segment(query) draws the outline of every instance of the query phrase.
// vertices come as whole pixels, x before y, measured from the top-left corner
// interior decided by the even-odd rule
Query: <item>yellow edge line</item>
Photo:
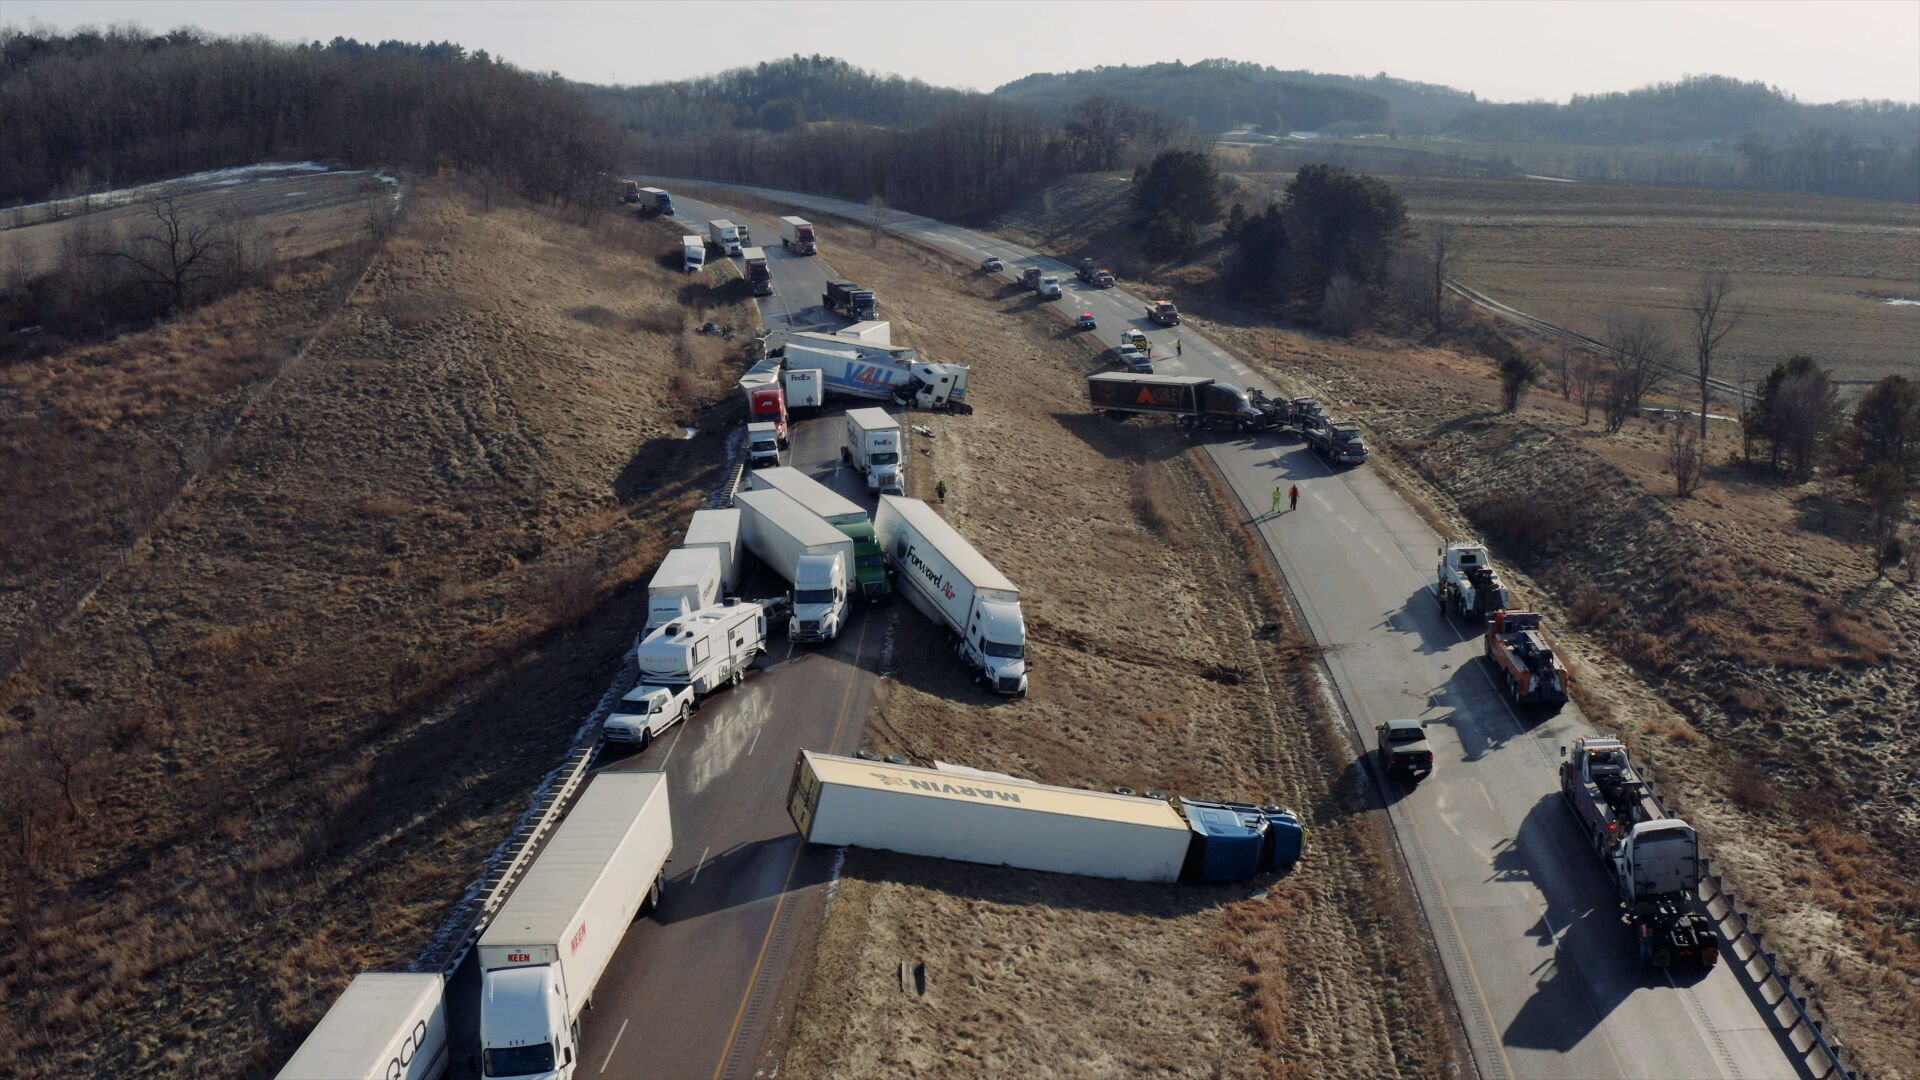
[[[714,1080],[721,1080],[732,1047],[738,1036],[755,985],[765,960],[801,854],[806,849],[804,840],[796,849],[782,885],[781,893],[771,917],[753,968],[750,974],[732,1026],[713,1074]],[[867,628],[863,620],[862,636],[856,647],[852,673],[849,678],[830,743],[836,742],[843,727],[852,692],[858,680],[858,663],[865,644]]]

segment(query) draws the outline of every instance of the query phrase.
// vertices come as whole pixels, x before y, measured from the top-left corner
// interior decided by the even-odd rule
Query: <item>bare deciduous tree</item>
[[[168,313],[184,308],[189,289],[217,272],[218,256],[225,250],[226,242],[216,224],[209,220],[191,218],[182,211],[174,198],[167,196],[149,201],[146,205],[155,220],[155,226],[148,232],[131,237],[127,246],[99,253],[103,257],[119,260],[133,267],[139,282],[160,291],[168,297]]]
[[[1639,410],[1644,398],[1656,388],[1663,377],[1671,357],[1671,348],[1650,317],[1616,312],[1609,316],[1605,337],[1605,379],[1604,412],[1607,432],[1616,433]]]
[[[1446,310],[1446,281],[1453,272],[1460,253],[1460,244],[1457,232],[1451,224],[1442,222],[1431,225],[1427,230],[1428,251],[1431,276],[1431,296],[1429,312],[1434,331],[1444,331]]]
[[[1707,435],[1707,415],[1710,402],[1710,382],[1714,356],[1721,343],[1738,322],[1739,313],[1728,308],[1726,302],[1734,287],[1730,273],[1724,269],[1713,269],[1702,272],[1689,297],[1688,308],[1693,317],[1692,342],[1694,348],[1700,397],[1699,438],[1704,442]]]
[[[1581,408],[1583,425],[1590,424],[1593,408],[1601,399],[1601,390],[1606,381],[1606,367],[1599,358],[1587,355],[1582,355],[1572,360],[1571,377],[1573,393]]]
[[[1705,469],[1705,443],[1687,423],[1677,419],[1670,427],[1667,463],[1670,472],[1674,478],[1677,496],[1687,499],[1697,488]]]

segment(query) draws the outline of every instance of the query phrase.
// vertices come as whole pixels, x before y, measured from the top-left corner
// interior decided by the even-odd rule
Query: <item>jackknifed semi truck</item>
[[[356,976],[279,1073],[276,1080],[436,1080],[446,1074],[450,1059],[449,1035],[445,1015],[445,980],[437,973],[366,973]]]
[[[900,588],[910,601],[949,633],[963,662],[996,693],[1023,696],[1029,691],[1025,628],[1018,588],[924,501],[882,494],[874,519],[876,537]]]
[[[1174,416],[1187,426],[1227,426],[1245,429],[1265,425],[1268,419],[1254,404],[1247,391],[1238,386],[1205,377],[1165,375],[1112,371],[1087,376],[1091,405],[1110,416],[1123,419],[1133,414]]]
[[[788,629],[791,641],[832,641],[843,629],[848,615],[855,560],[854,540],[782,491],[763,489],[737,492],[734,503],[742,512],[742,543],[768,568],[791,584],[792,609]]]
[[[481,971],[480,1054],[482,1075],[491,1078],[522,1077],[569,1078],[582,1063],[578,1021],[623,935],[638,914],[659,904],[673,842],[667,783],[663,773],[598,773],[480,937],[476,950]]]
[[[970,370],[966,365],[923,361],[912,347],[895,347],[884,343],[888,324],[879,321],[847,328],[878,327],[863,336],[802,332],[773,335],[768,342],[770,359],[790,370],[813,369],[820,371],[827,394],[892,402],[899,406],[930,410],[971,411],[965,400]]]
[[[800,751],[788,793],[788,813],[808,843],[861,847],[975,863],[1146,882],[1226,882],[1293,865],[1304,852],[1304,829],[1297,815],[1275,806],[1165,798],[1048,786],[1016,777],[938,763],[928,768]]]

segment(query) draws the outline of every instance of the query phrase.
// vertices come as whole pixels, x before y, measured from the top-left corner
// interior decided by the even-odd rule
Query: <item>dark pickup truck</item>
[[[1433,753],[1425,735],[1423,722],[1416,719],[1395,719],[1379,725],[1377,731],[1379,750],[1388,771],[1408,781],[1416,781],[1429,775],[1433,770]]]

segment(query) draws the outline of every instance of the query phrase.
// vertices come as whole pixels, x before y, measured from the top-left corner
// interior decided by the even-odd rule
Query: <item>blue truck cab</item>
[[[1226,802],[1203,802],[1180,798],[1180,808],[1193,834],[1181,875],[1184,880],[1204,882],[1238,881],[1274,869],[1288,868],[1299,860],[1304,850],[1304,826],[1295,813],[1271,806]]]

